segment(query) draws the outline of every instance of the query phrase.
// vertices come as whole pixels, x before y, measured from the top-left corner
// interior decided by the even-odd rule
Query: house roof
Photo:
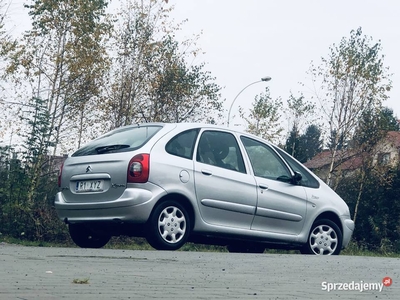
[[[393,146],[397,148],[400,148],[400,131],[388,131],[387,136],[387,140],[392,143]]]
[[[360,167],[362,163],[362,155],[353,150],[338,150],[336,154],[335,160],[337,165],[341,165],[341,170],[354,170]],[[327,166],[331,163],[332,153],[330,150],[324,150],[316,155],[316,156],[304,164],[304,165],[310,169],[316,169],[321,168]],[[388,131],[387,134],[386,141],[393,145],[394,148],[400,149],[400,131]]]
[[[332,155],[330,150],[323,150],[323,151],[317,154],[310,160],[304,163],[305,166],[310,169],[314,169],[319,168],[328,164],[331,160]]]
[[[356,169],[360,167],[362,162],[361,156],[356,154],[353,150],[338,150],[335,157],[336,165],[340,164],[343,170],[352,170]],[[307,168],[312,169],[316,169],[321,168],[327,166],[331,163],[332,157],[332,152],[329,150],[324,150],[316,155],[316,156],[304,164]]]

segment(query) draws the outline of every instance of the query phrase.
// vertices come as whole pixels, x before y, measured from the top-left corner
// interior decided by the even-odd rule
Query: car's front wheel
[[[342,233],[339,228],[335,223],[330,220],[326,219],[319,219],[321,220],[316,220],[310,230],[307,242],[300,251],[304,254],[325,255],[337,255],[340,253],[342,246]]]
[[[69,231],[71,238],[76,245],[82,248],[100,248],[106,245],[109,241],[111,237],[110,235],[102,234],[97,233],[92,230],[83,224],[69,224]]]
[[[149,230],[147,236],[147,240],[152,247],[158,250],[176,250],[182,247],[186,242],[190,233],[191,225],[188,212],[183,205],[175,201],[169,200],[161,203],[155,208],[149,220]]]

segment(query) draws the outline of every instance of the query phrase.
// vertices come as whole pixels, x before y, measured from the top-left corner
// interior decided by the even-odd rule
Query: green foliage
[[[222,115],[222,102],[220,98],[220,87],[214,83],[215,78],[208,72],[204,70],[205,63],[194,64],[194,61],[200,50],[195,48],[198,36],[178,44],[175,38],[175,33],[179,30],[182,23],[175,24],[169,20],[169,14],[172,8],[168,8],[159,1],[127,1],[119,16],[121,21],[120,26],[115,29],[112,40],[113,48],[117,49],[109,76],[108,98],[102,109],[110,122],[106,123],[112,128],[134,123],[145,122],[175,122],[194,121],[213,122]]]
[[[310,124],[306,129],[306,133],[299,135],[299,133],[295,131],[297,129],[293,128],[289,136],[283,149],[287,152],[293,156],[298,160],[303,163],[313,158],[314,156],[322,151],[323,142],[321,136],[321,131],[317,125]]]
[[[52,162],[47,154],[48,149],[52,144],[49,138],[49,113],[46,105],[46,101],[39,98],[33,98],[25,113],[21,117],[21,121],[26,123],[27,134],[23,135],[25,152],[16,153],[10,148],[2,149],[0,172],[1,179],[0,190],[0,223],[5,225],[0,229],[2,233],[13,237],[31,240],[45,240],[59,238],[64,235],[52,205],[53,199],[57,189],[57,175],[53,170]]]
[[[311,124],[307,127],[306,131],[300,138],[300,148],[301,150],[298,156],[299,161],[304,162],[308,161],[323,150],[323,141],[321,136],[321,132],[320,128],[316,125]]]
[[[267,87],[264,93],[262,93],[256,96],[252,104],[252,107],[248,115],[245,115],[242,108],[239,109],[242,118],[246,121],[247,125],[246,131],[256,135],[273,142],[278,140],[283,129],[280,122],[280,112],[283,104],[280,98],[274,100],[271,98],[269,88]]]
[[[333,44],[330,48],[330,52],[328,56],[322,59],[322,64],[318,67],[312,67],[311,73],[315,81],[319,78],[321,81],[320,85],[315,82],[314,84],[320,87],[321,91],[318,96],[322,111],[330,128],[329,130],[332,138],[330,142],[332,150],[332,161],[328,176],[327,183],[330,184],[331,178],[334,171],[335,161],[338,147],[343,147],[345,142],[351,138],[364,111],[376,107],[380,107],[383,101],[388,98],[387,92],[391,89],[392,83],[385,67],[383,64],[384,58],[381,54],[382,48],[380,42],[373,42],[371,37],[363,36],[361,27],[356,30],[351,30],[349,38],[342,38],[341,42],[337,45]]]
[[[285,150],[293,156],[298,157],[300,132],[303,131],[305,125],[311,123],[311,118],[314,113],[315,105],[305,100],[303,95],[296,98],[292,93],[287,101],[288,109],[285,113],[289,123],[293,127],[286,142]]]
[[[328,149],[332,151],[337,150],[342,150],[347,148],[348,142],[345,138],[345,135],[342,133],[339,137],[338,131],[335,129],[333,129],[330,133],[329,140],[327,144]]]
[[[294,125],[291,131],[290,130],[289,136],[286,141],[286,143],[283,149],[287,152],[292,156],[298,159],[298,155],[301,150],[300,149],[300,139],[298,130]]]
[[[1,161],[0,166],[0,225],[1,223],[0,234],[23,240],[36,241],[61,241],[66,239],[67,233],[61,222],[57,218],[53,205],[54,194],[57,190],[57,176],[54,174],[43,174],[48,168],[42,168],[42,172],[39,177],[36,190],[30,196],[33,176],[32,170],[20,159],[21,155],[16,153],[11,148],[0,148]]]
[[[385,175],[391,177],[393,181],[387,182],[382,182],[380,174],[373,173],[369,174],[368,179],[365,183],[361,199],[358,208],[358,213],[355,231],[353,237],[354,241],[367,250],[376,251],[383,253],[400,252],[400,220],[398,217],[400,213],[400,172],[388,170]],[[353,176],[348,178],[339,185],[337,191],[344,199],[347,199],[351,212],[354,215],[357,203],[357,198],[359,193],[360,177]]]
[[[394,114],[392,109],[387,107],[384,107],[380,110],[379,115],[380,113],[379,120],[379,127],[381,130],[390,131],[400,131],[400,124],[397,117]]]
[[[50,117],[49,121],[50,133],[54,142],[53,154],[56,153],[60,144],[68,144],[67,140],[62,140],[66,131],[77,134],[79,145],[85,125],[89,125],[96,115],[95,104],[99,97],[104,73],[107,68],[108,62],[104,44],[111,27],[110,23],[107,19],[105,13],[107,2],[103,1],[65,0],[59,1],[48,0],[44,1],[36,1],[26,6],[32,19],[32,28],[25,32],[13,49],[7,52],[7,65],[5,77],[15,90],[16,102],[24,102],[23,105],[30,105],[25,100],[34,97],[47,99],[47,105]],[[88,123],[83,124],[83,118]],[[41,97],[46,93],[48,97]]]
[[[196,65],[189,66],[185,59],[181,54],[179,50],[179,44],[170,36],[165,36],[159,47],[152,55],[157,56],[157,68],[154,68],[154,79],[149,89],[148,98],[153,101],[144,101],[140,107],[143,112],[140,119],[135,121],[142,121],[171,122],[206,121],[210,122],[212,118],[207,119],[213,111],[218,118],[218,112],[222,112],[222,104],[219,99],[220,95],[219,93],[220,87],[212,82],[215,80],[210,73],[204,70],[204,63]]]

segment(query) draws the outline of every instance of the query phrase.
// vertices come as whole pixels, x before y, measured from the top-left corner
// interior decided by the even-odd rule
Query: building
[[[332,179],[333,183],[337,177],[345,177],[355,173],[360,169],[365,161],[372,156],[372,165],[385,167],[398,168],[400,160],[400,131],[388,131],[386,137],[384,138],[372,149],[368,153],[357,151],[357,149],[352,149],[338,150],[336,153],[333,169]],[[306,166],[323,180],[326,181],[328,176],[332,159],[332,152],[329,150],[324,150],[316,155],[316,156],[304,164]]]

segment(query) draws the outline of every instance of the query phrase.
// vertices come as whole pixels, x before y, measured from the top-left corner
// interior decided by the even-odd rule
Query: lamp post
[[[228,113],[227,126],[228,127],[229,127],[230,121],[230,116],[233,105],[240,94],[246,89],[250,86],[257,83],[262,82],[267,82],[271,80],[271,77],[267,76],[266,76],[257,81],[251,83],[244,87],[236,96],[232,102]]]

